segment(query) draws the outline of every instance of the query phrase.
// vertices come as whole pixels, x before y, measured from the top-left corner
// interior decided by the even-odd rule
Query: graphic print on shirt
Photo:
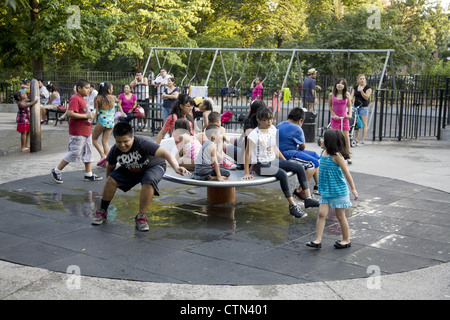
[[[139,161],[142,157],[142,156],[137,149],[136,151],[128,153],[123,154],[117,157],[117,162],[121,165],[125,166],[126,168],[132,172],[138,172],[142,171],[142,168],[148,165],[150,160],[148,159],[141,163],[139,163]]]

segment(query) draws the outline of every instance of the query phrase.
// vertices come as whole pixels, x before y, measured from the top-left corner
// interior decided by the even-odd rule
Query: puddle
[[[264,240],[269,239],[275,243],[283,241],[292,233],[301,232],[307,234],[315,232],[315,224],[317,217],[318,208],[303,209],[308,213],[308,218],[296,219],[289,215],[287,201],[277,189],[260,188],[254,187],[240,188],[236,190],[236,204],[209,205],[206,201],[206,189],[195,187],[180,187],[178,188],[168,188],[160,190],[161,196],[154,198],[147,214],[152,230],[159,232],[161,238],[173,233],[172,229],[187,230],[192,233],[197,231],[214,230],[233,232],[246,229],[251,237]],[[41,210],[48,210],[88,218],[92,217],[93,213],[100,203],[101,193],[79,190],[73,190],[76,194],[66,194],[24,191],[20,190],[14,191],[0,190],[0,198],[4,198],[9,201],[36,207]],[[126,194],[117,193],[108,210],[108,221],[117,221],[134,226],[134,218],[139,209],[139,196],[140,188],[136,188]],[[340,229],[333,209],[331,209],[328,218],[326,233],[340,235]],[[365,207],[364,203],[355,202],[354,207],[347,209],[346,213],[349,218],[361,212]],[[155,232],[150,235],[155,238]]]

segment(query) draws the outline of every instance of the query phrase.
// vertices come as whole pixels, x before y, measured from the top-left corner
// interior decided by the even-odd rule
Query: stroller
[[[352,112],[352,117],[353,118],[349,119],[349,124],[350,128],[349,133],[350,146],[354,148],[357,144],[357,142],[354,138],[354,132],[356,128],[357,124],[357,111],[355,107]],[[321,145],[321,140],[323,137],[325,131],[331,128],[331,123],[329,123],[327,127],[323,127],[319,128],[320,132],[319,138],[317,142],[320,147]],[[341,129],[342,131],[344,117],[340,117],[341,123]]]

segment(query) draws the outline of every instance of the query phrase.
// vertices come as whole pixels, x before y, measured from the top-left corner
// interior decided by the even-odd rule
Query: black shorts
[[[125,192],[129,191],[132,188],[138,183],[145,184],[149,184],[153,187],[155,195],[159,196],[159,192],[158,185],[165,173],[165,169],[158,165],[157,166],[151,167],[141,172],[133,172],[129,170],[122,166],[113,171],[109,176],[115,180],[119,184],[118,188]]]

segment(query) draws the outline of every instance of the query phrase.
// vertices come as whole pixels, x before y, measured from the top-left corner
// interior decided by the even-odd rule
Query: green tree
[[[4,13],[0,18],[0,53],[4,57],[0,62],[4,67],[10,67],[31,64],[34,72],[39,75],[44,69],[44,61],[51,61],[54,69],[58,68],[58,63],[65,59],[77,59],[89,61],[95,61],[99,59],[102,53],[114,40],[113,28],[117,19],[98,6],[96,1],[90,0],[30,0],[27,2],[21,1],[17,3],[15,7],[4,3],[0,4],[0,10]]]

